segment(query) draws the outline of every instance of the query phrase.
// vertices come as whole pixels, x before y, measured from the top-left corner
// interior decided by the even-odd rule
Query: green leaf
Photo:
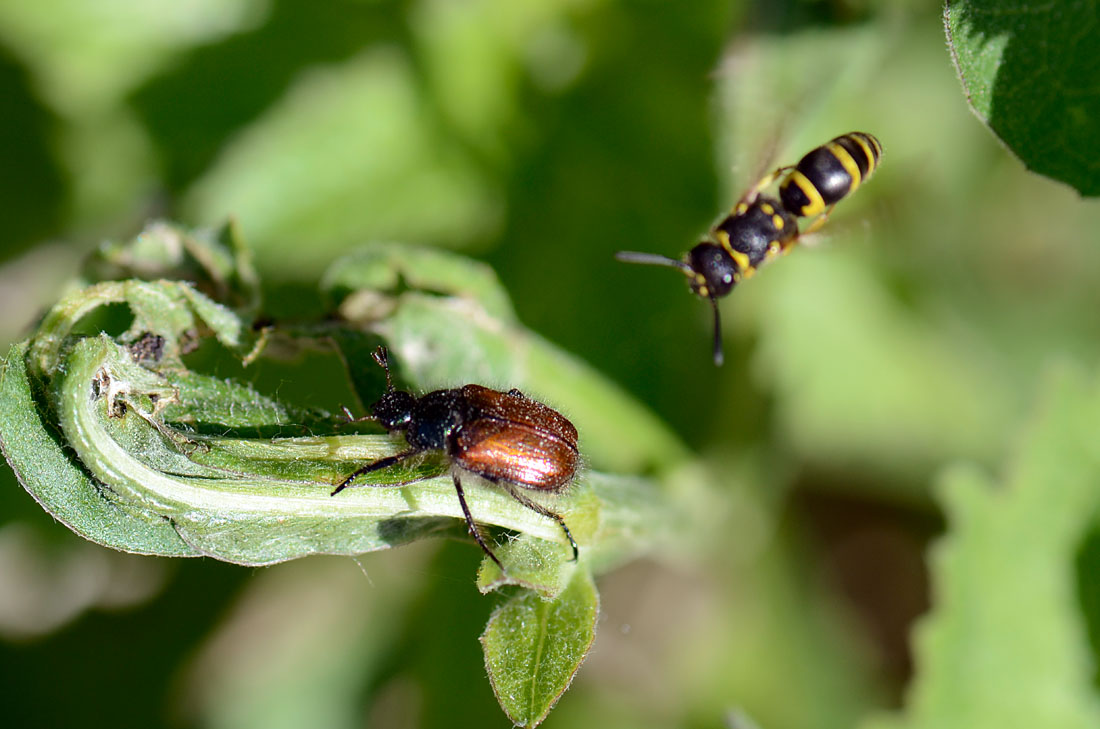
[[[520,592],[494,612],[481,639],[490,680],[498,700],[511,721],[518,726],[534,727],[543,721],[556,701],[569,686],[594,640],[599,600],[592,577],[587,570],[578,569],[566,589],[556,599],[548,601],[529,591]]]
[[[262,394],[248,384],[189,371],[163,373],[174,391],[174,402],[166,403],[163,412],[165,422],[185,424],[201,433],[224,432],[229,429],[238,434],[248,431],[262,431],[269,428],[277,429],[292,426],[316,419],[317,415],[300,410]]]
[[[1100,506],[1100,445],[1095,438],[1100,426],[1100,385],[1064,370],[1050,380],[1041,411],[1023,443],[1003,485],[998,487],[972,468],[950,471],[938,489],[949,518],[949,535],[935,548],[932,561],[936,608],[918,629],[916,640],[917,674],[904,715],[867,724],[876,729],[985,729],[1052,727],[1068,729],[1100,726],[1100,703],[1091,685],[1093,669],[1077,598],[1075,558]]]
[[[461,300],[467,300],[483,309],[488,316],[503,322],[515,323],[515,315],[507,295],[494,272],[486,265],[446,251],[394,243],[375,243],[361,247],[333,262],[321,280],[320,287],[341,309],[345,317],[352,321],[365,322],[380,318],[393,310],[383,302],[390,302],[403,291],[410,289]]]
[[[569,546],[531,538],[526,535],[521,535],[515,539],[510,540],[496,550],[497,557],[508,564],[508,571],[504,573],[494,561],[486,556],[482,561],[477,584],[480,591],[485,594],[507,585],[516,585],[536,592],[545,599],[552,599],[558,596],[566,586],[575,569],[572,559],[572,551]]]
[[[354,554],[388,547],[446,529],[463,516],[449,477],[429,478],[397,488],[355,488],[334,497],[329,494],[354,465],[398,452],[402,447],[387,436],[359,435],[264,439],[238,439],[204,436],[174,430],[160,420],[157,407],[178,397],[165,379],[133,362],[127,349],[103,337],[83,339],[74,345],[61,370],[57,406],[65,439],[83,466],[96,480],[78,496],[85,501],[100,493],[124,516],[135,516],[153,524],[171,524],[186,543],[205,555],[245,564],[265,564],[317,553]],[[529,510],[498,489],[471,484],[471,504],[478,521],[557,541],[564,541],[559,525]],[[395,467],[363,480],[383,486],[440,474],[444,464],[427,462],[409,467]],[[141,551],[127,543],[132,527],[130,517],[104,526],[96,540],[112,546]],[[573,488],[572,500],[583,523],[586,503],[598,510],[600,500],[586,495],[589,488],[584,480]]]
[[[968,100],[974,111],[1029,169],[1070,185],[1086,196],[1100,196],[1100,136],[1096,132],[1096,119],[1100,118],[1100,70],[1093,41],[1100,31],[1100,20],[1094,4],[1057,0],[1039,5],[1021,0],[965,0],[947,3],[945,22],[948,42]]]
[[[478,589],[484,594],[507,585],[516,585],[536,592],[545,599],[555,599],[571,580],[578,564],[574,559],[571,546],[560,541],[553,543],[524,533],[499,547],[497,557],[508,567],[506,572],[495,562],[487,556],[483,559],[478,578]],[[579,491],[569,488],[568,509],[563,509],[552,502],[548,505],[564,518],[578,544],[593,545],[583,550],[583,558],[577,557],[589,569],[598,564],[600,553],[623,546],[614,534],[603,528],[603,497],[596,499],[596,489],[607,493],[609,507],[615,498],[615,484],[622,486],[627,479],[606,480],[601,474],[587,473],[587,484],[596,488]],[[630,498],[619,503],[620,507],[630,503],[645,512],[646,488],[643,484]],[[619,507],[611,506],[609,513],[617,512]]]
[[[243,322],[231,311],[197,291],[187,282],[165,281],[148,282],[135,279],[122,281],[108,281],[74,291],[55,305],[42,321],[32,342],[30,356],[35,373],[52,373],[58,366],[63,346],[76,325],[93,310],[114,303],[126,303],[133,314],[133,322],[121,340],[135,342],[148,335],[162,338],[163,350],[158,356],[174,363],[179,361],[185,340],[197,336],[200,327],[207,327],[226,347],[237,348],[244,344],[245,330]]]

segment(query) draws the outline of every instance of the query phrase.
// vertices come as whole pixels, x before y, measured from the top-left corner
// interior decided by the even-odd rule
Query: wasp
[[[386,371],[387,391],[371,407],[368,419],[375,420],[389,432],[403,432],[408,446],[403,452],[377,460],[354,471],[337,486],[332,495],[357,484],[351,483],[360,476],[390,467],[427,451],[442,451],[452,465],[452,478],[469,531],[483,551],[503,570],[503,566],[479,532],[466,500],[460,474],[468,473],[503,488],[522,505],[559,523],[572,549],[574,562],[578,557],[579,549],[564,519],[558,514],[532,500],[519,489],[558,493],[572,481],[581,463],[578,448],[578,433],[572,422],[552,408],[528,397],[517,389],[504,392],[473,384],[454,389],[436,390],[420,396],[395,388],[392,381],[387,350],[379,346],[371,356]]]
[[[855,190],[872,175],[880,162],[883,150],[877,138],[864,132],[851,132],[835,138],[807,153],[796,165],[781,167],[764,177],[745,194],[728,215],[715,224],[701,242],[690,250],[679,260],[656,254],[627,251],[616,252],[616,259],[625,262],[678,268],[686,275],[692,293],[711,302],[714,326],[713,355],[715,364],[721,366],[723,358],[718,300],[730,293],[736,284],[752,276],[760,265],[788,251],[803,236],[818,230],[826,221],[837,203]],[[778,181],[778,198],[763,194],[765,190]],[[798,218],[815,218],[805,230],[799,231]]]

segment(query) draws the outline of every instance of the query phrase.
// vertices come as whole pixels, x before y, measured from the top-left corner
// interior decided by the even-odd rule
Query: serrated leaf
[[[587,570],[577,569],[567,588],[556,599],[548,601],[529,591],[520,592],[494,612],[481,638],[489,677],[498,700],[510,720],[518,726],[533,727],[542,722],[563,692],[568,688],[594,640],[599,599],[591,574]]]
[[[1058,0],[1039,5],[1021,0],[965,0],[946,3],[945,22],[948,42],[968,100],[975,112],[1029,169],[1070,185],[1086,196],[1100,196],[1100,168],[1094,163],[1100,156],[1100,137],[1095,120],[1100,119],[1100,69],[1094,41],[1100,30],[1100,19],[1093,4]]]
[[[904,715],[868,724],[875,729],[1032,729],[1039,726],[1068,729],[1100,726],[1100,703],[1091,685],[1092,668],[1074,583],[1076,553],[1100,506],[1100,447],[1094,435],[1100,430],[1100,387],[1074,373],[1059,372],[1046,390],[1042,412],[1030,429],[1003,487],[998,487],[973,469],[955,469],[943,481],[938,489],[949,518],[949,535],[936,547],[932,567],[937,607],[918,629],[916,640],[917,674]]]

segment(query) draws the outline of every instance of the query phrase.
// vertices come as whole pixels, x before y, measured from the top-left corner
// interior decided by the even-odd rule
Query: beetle
[[[562,491],[574,478],[581,464],[578,448],[578,431],[568,419],[552,408],[528,397],[518,390],[500,391],[474,384],[452,389],[437,390],[418,396],[393,386],[387,348],[379,346],[371,356],[386,373],[387,391],[370,408],[370,415],[360,419],[375,420],[389,432],[403,432],[408,446],[406,450],[362,466],[344,479],[332,493],[333,497],[346,488],[358,486],[353,481],[360,476],[390,467],[425,452],[442,451],[451,464],[453,482],[469,531],[483,551],[503,570],[503,566],[477,529],[465,497],[461,474],[469,473],[502,488],[525,507],[558,522],[572,549],[574,562],[579,557],[579,548],[563,518],[525,495],[520,489],[556,493]]]

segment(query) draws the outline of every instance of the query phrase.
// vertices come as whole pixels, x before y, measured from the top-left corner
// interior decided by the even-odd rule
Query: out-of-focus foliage
[[[311,284],[348,246],[381,237],[475,252],[497,271],[524,325],[609,375],[658,413],[702,458],[668,476],[670,487],[696,489],[700,513],[726,536],[700,554],[629,566],[599,580],[601,620],[592,654],[544,726],[714,727],[740,712],[764,729],[848,728],[891,706],[913,725],[974,704],[964,683],[952,680],[967,645],[1015,645],[996,626],[1026,624],[1064,637],[1048,646],[1069,701],[1088,717],[1100,651],[1094,518],[1083,511],[1059,522],[1056,479],[1027,478],[1027,498],[1050,506],[1034,525],[987,477],[958,477],[933,494],[940,470],[963,460],[973,473],[998,473],[1025,433],[1041,433],[1050,419],[1032,414],[1051,360],[1095,373],[1100,355],[1094,312],[1100,309],[1100,211],[1069,189],[1028,173],[969,111],[944,43],[942,16],[928,3],[654,3],[608,0],[349,2],[318,6],[297,0],[168,3],[0,3],[4,122],[22,197],[0,196],[5,229],[0,285],[5,341],[17,341],[101,238],[127,239],[153,212],[208,226],[233,213],[255,247],[270,316],[313,317],[327,306]],[[361,558],[360,565],[320,557],[255,573],[206,561],[170,563],[93,550],[47,518],[4,472],[0,556],[0,667],[13,723],[69,724],[80,706],[100,706],[85,726],[149,723],[151,717],[202,726],[357,725],[453,726],[457,715],[478,726],[501,720],[478,646],[452,638],[484,629],[484,599],[469,579],[480,555],[466,544],[420,545]],[[728,364],[718,371],[709,364],[707,310],[672,272],[615,264],[612,253],[625,248],[678,256],[759,174],[851,129],[873,132],[887,147],[881,170],[837,210],[815,241],[768,267],[723,302]],[[1042,99],[1017,93],[1010,108],[994,103],[986,118],[1015,150],[1057,143],[1047,123],[1089,134],[1088,95],[1074,96],[1085,118],[1038,113]],[[318,360],[318,377],[302,382],[276,366],[257,374],[256,388],[337,409],[336,377]],[[1093,63],[1084,23],[1043,46],[1060,54],[1058,69]],[[956,639],[961,610],[999,606],[1028,612]],[[1091,174],[1096,137],[1082,137],[1052,157],[1070,173]],[[1044,567],[1058,580],[1076,578],[1075,593],[1017,600]],[[1019,149],[996,119],[1011,108],[1032,116]],[[985,49],[1024,49],[1042,35],[974,35]],[[995,674],[1021,702],[1038,690],[1023,669]],[[942,530],[944,541],[928,596],[923,550]],[[933,614],[911,662],[908,627],[933,601]],[[127,689],[124,699],[87,678],[106,672]],[[1075,459],[1074,452],[1035,444],[1044,459]],[[1083,409],[1075,417],[1084,433],[1099,431]],[[955,571],[970,559],[977,584]]]
[[[905,718],[868,724],[875,727],[946,729],[960,728],[1094,727],[1100,724],[1100,701],[1093,685],[1089,643],[1084,630],[1075,562],[1100,508],[1100,446],[1093,435],[1100,420],[1100,386],[1077,372],[1058,372],[1046,386],[1040,409],[1022,441],[999,489],[986,475],[965,469],[948,472],[937,490],[948,516],[950,532],[932,551],[936,607],[915,633],[918,677],[910,692]],[[1094,585],[1094,571],[1079,576]]]

